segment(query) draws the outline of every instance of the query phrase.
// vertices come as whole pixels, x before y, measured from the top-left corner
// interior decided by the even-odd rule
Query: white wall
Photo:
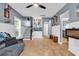
[[[42,38],[42,31],[33,31],[33,38]]]
[[[16,30],[14,26],[10,24],[2,23],[0,23],[0,32],[6,32],[10,34],[11,34],[11,36],[15,37],[16,35]]]
[[[52,34],[56,36],[59,36],[60,34],[60,26],[58,24],[57,26],[53,26],[52,29]]]
[[[69,49],[68,47],[69,51],[70,51],[74,54],[79,56],[79,40],[74,38],[69,38]],[[79,28],[79,21],[75,21],[77,22],[70,23],[66,25],[66,28]]]
[[[79,56],[79,39],[71,38],[69,38],[69,51],[70,51],[77,56]]]
[[[48,22],[45,22],[44,25],[44,36],[49,36],[48,33]]]
[[[27,28],[28,27],[22,26],[21,27],[21,35],[23,38],[23,34],[24,35]]]
[[[60,25],[56,25],[58,26],[53,26],[52,29],[52,35],[54,35],[58,37],[58,43],[60,43]]]
[[[21,37],[21,19],[18,17],[14,16],[14,25],[18,33],[18,37]]]
[[[79,28],[79,21],[75,21],[77,22],[73,22],[66,25],[66,28]]]

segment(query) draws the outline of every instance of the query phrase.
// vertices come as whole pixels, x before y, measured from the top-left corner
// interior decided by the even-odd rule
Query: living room
[[[78,57],[79,53],[78,44],[79,46],[78,36],[75,34],[79,33],[78,29],[79,27],[79,26],[77,26],[79,23],[78,19],[79,17],[79,10],[78,8],[79,4],[77,3],[69,3],[71,4],[67,3],[0,3],[0,42],[1,40],[0,45],[0,56],[72,56],[77,55]],[[72,35],[71,35],[71,37],[68,31],[70,30],[74,32],[72,33],[76,33]],[[63,34],[64,33],[66,34]],[[75,36],[74,36],[73,35],[75,35]],[[75,37],[76,36],[76,37],[75,39]],[[64,52],[66,53],[63,53]]]

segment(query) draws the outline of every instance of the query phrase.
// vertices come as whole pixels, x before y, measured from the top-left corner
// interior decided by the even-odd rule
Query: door
[[[43,28],[42,23],[42,18],[40,17],[35,17],[33,20],[33,37],[32,35],[33,39],[37,39],[42,38],[42,26]]]
[[[43,34],[45,37],[49,37],[52,33],[52,29],[51,20],[50,19],[46,20],[48,21],[44,20],[43,24],[44,22]]]

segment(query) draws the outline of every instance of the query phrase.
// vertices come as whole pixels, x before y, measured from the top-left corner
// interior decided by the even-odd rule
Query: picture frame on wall
[[[54,26],[54,17],[50,18],[53,20],[51,20],[52,24],[50,25]]]
[[[8,4],[7,8],[4,8],[4,17],[6,18],[5,21],[6,23],[10,23],[10,6]]]
[[[54,25],[58,25],[57,24],[58,21],[57,16],[54,16]]]

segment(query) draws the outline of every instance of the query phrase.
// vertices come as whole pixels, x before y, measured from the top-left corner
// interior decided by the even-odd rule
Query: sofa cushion
[[[9,38],[6,37],[5,39],[5,43],[6,47],[9,46],[13,45],[18,43],[15,37]]]
[[[1,41],[5,40],[6,36],[8,38],[11,38],[11,35],[8,33],[4,32],[0,32],[0,41]]]
[[[16,29],[15,26],[8,23],[0,23],[0,32],[4,32],[8,33],[13,37],[15,37],[19,35],[16,33]]]
[[[6,36],[6,37],[11,38],[11,35],[9,34],[10,33],[4,32]]]
[[[4,38],[5,40],[4,33],[2,32],[0,32],[0,49],[4,48],[5,47]]]
[[[12,36],[8,33],[4,32],[0,32],[0,44],[2,44],[4,40],[4,42],[6,47],[17,43],[16,37],[10,37]]]
[[[5,37],[3,32],[0,32],[0,41],[2,41],[6,38]]]
[[[3,44],[0,44],[0,49],[1,49],[5,48],[5,43],[1,43]]]
[[[17,44],[10,46],[0,50],[0,56],[16,56],[21,55],[19,54],[23,51],[24,47],[22,44]]]

